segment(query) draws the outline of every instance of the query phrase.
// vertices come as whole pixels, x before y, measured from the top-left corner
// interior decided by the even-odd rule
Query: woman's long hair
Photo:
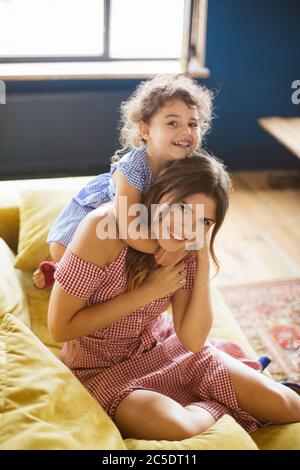
[[[151,204],[159,204],[164,195],[168,193],[174,194],[171,204],[179,203],[189,196],[199,193],[212,198],[216,204],[216,222],[213,227],[210,243],[209,250],[216,268],[216,275],[219,271],[219,263],[216,257],[214,249],[214,240],[224,220],[229,204],[229,196],[232,189],[230,176],[227,172],[223,163],[215,157],[204,152],[182,160],[174,161],[159,174],[145,198],[144,203],[148,211],[148,223],[151,224]],[[143,282],[147,275],[156,265],[153,255],[139,252],[130,247],[128,248],[126,260],[127,274],[127,290],[134,290]]]

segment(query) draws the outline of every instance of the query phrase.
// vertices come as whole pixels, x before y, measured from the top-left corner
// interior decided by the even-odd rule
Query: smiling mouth
[[[170,239],[175,242],[180,243],[187,241],[189,240],[187,238],[183,238],[178,235],[170,229],[170,228],[169,226]]]
[[[185,238],[182,236],[180,236],[169,227],[168,228],[168,232],[170,236],[170,238],[168,239],[172,240],[173,243],[177,243],[179,244],[184,242],[189,243],[196,241],[194,236]]]
[[[173,141],[172,144],[178,148],[185,150],[189,150],[191,146],[191,143],[186,141]]]

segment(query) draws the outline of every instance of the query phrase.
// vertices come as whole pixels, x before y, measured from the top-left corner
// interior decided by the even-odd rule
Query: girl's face
[[[155,233],[158,242],[161,248],[169,252],[174,252],[183,248],[187,249],[188,245],[196,241],[203,242],[208,232],[216,220],[216,202],[211,198],[201,193],[197,193],[187,197],[182,201],[174,205],[175,209],[165,215],[155,228]],[[167,203],[173,200],[169,192],[161,199],[160,204]],[[177,217],[176,211],[182,217]]]
[[[142,137],[146,140],[148,153],[154,158],[167,163],[171,161],[184,159],[188,156],[199,146],[201,137],[201,132],[198,112],[196,106],[189,106],[180,99],[169,100],[154,116],[153,115],[148,125],[142,121],[140,124],[140,130]]]

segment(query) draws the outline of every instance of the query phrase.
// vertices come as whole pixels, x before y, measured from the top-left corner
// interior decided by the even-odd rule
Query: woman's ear
[[[148,140],[149,136],[149,125],[143,121],[140,121],[138,125],[139,125],[139,131],[142,138],[146,141]]]

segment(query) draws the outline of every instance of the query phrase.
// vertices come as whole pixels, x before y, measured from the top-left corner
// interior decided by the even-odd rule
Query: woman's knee
[[[195,424],[190,412],[173,400],[156,392],[140,390],[136,390],[126,397],[118,406],[115,417],[115,422],[124,438],[128,438],[166,440],[183,440],[200,433],[195,430]]]
[[[215,424],[216,420],[212,415],[212,414],[205,409],[196,405],[189,405],[184,408],[190,413],[189,420],[189,429],[191,436],[199,435]]]
[[[64,253],[65,253],[66,247],[60,243],[56,242],[52,242],[50,245],[50,253],[52,258],[55,262],[59,262]]]

